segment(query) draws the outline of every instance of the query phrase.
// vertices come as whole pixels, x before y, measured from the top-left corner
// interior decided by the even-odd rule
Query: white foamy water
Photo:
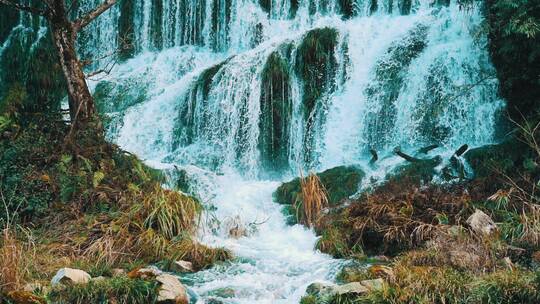
[[[239,176],[219,176],[217,180],[215,201],[219,202],[215,215],[223,224],[216,235],[207,233],[202,235],[202,241],[208,245],[223,246],[230,249],[236,256],[241,257],[240,261],[199,272],[189,278],[192,282],[192,289],[204,299],[216,297],[227,303],[298,303],[308,284],[315,281],[331,281],[341,262],[313,250],[317,239],[313,232],[300,225],[291,226],[287,225],[278,205],[273,202],[272,195],[279,183],[268,181],[243,181]],[[227,236],[232,222],[236,223],[239,221],[245,225],[250,236],[237,238]],[[231,289],[231,298],[221,298]]]

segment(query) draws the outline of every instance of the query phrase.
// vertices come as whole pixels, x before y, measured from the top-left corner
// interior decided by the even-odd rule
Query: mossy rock
[[[329,205],[336,205],[342,200],[352,195],[358,191],[359,185],[365,175],[364,171],[358,167],[354,166],[340,166],[329,169],[317,174],[325,188],[328,194]],[[291,181],[284,183],[279,187],[274,194],[275,199],[279,204],[293,205],[298,197],[301,193],[300,178],[296,178]]]
[[[436,167],[442,163],[442,159],[440,156],[436,156],[436,157],[428,159],[420,159],[416,161],[412,162],[408,162],[393,169],[389,175],[388,180],[395,180],[406,179],[411,181],[415,183],[426,183],[430,182],[437,173]]]
[[[261,152],[263,166],[270,171],[281,171],[289,167],[288,161],[289,157],[288,149],[289,143],[289,133],[292,116],[292,98],[291,94],[289,69],[288,62],[276,51],[269,56],[262,72],[260,104],[259,135],[259,148]]]
[[[532,160],[531,149],[517,139],[511,139],[498,144],[488,145],[472,149],[466,152],[464,157],[473,171],[475,178],[482,178],[491,175],[497,171],[504,173],[510,173],[511,170],[515,170],[522,167],[529,171],[538,171],[537,167]]]
[[[295,68],[297,73],[303,80],[303,93],[304,117],[309,117],[320,97],[326,92],[333,90],[333,81],[337,68],[337,62],[334,55],[335,47],[337,43],[338,35],[338,31],[333,28],[326,27],[309,31],[304,37],[297,50],[297,56],[296,60],[297,64]]]

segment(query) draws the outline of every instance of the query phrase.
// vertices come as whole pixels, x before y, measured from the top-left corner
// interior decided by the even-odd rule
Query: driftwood
[[[462,145],[458,150],[455,150],[457,151],[453,154],[458,157],[459,157],[465,153],[468,149],[469,148],[467,144]]]
[[[370,152],[372,156],[372,157],[369,163],[369,164],[373,164],[378,160],[378,156],[377,152],[373,149],[370,149],[369,153]]]
[[[439,147],[439,145],[435,144],[431,145],[430,145],[422,148],[418,150],[418,153],[422,154],[426,154],[432,150],[433,150]]]
[[[418,162],[422,160],[417,158],[416,158],[409,155],[403,152],[397,147],[394,149],[394,153],[404,159],[410,162]]]

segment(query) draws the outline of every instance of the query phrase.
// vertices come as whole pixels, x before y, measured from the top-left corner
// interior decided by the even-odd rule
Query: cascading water
[[[280,181],[303,170],[319,170],[343,164],[361,165],[373,176],[381,176],[400,160],[391,153],[395,146],[412,151],[425,145],[439,144],[438,153],[445,154],[463,144],[478,146],[495,141],[495,125],[504,102],[497,97],[497,82],[485,46],[485,37],[477,34],[483,21],[479,9],[461,11],[454,1],[434,0],[353,0],[349,1],[275,0],[137,0],[121,2],[117,8],[100,17],[94,27],[88,27],[79,48],[90,54],[112,51],[122,45],[122,58],[129,58],[104,77],[91,83],[100,110],[106,114],[109,138],[154,165],[176,173],[179,167],[191,179],[190,190],[210,206],[207,219],[218,218],[201,228],[200,238],[204,243],[229,247],[238,257],[237,261],[200,272],[184,278],[203,303],[214,297],[227,303],[297,303],[307,285],[316,280],[332,280],[341,262],[314,251],[316,239],[312,231],[299,226],[287,226],[278,205],[272,202],[272,193]],[[228,236],[231,223],[252,228],[248,237],[235,238]],[[376,168],[367,166],[369,149],[377,150],[382,159]]]

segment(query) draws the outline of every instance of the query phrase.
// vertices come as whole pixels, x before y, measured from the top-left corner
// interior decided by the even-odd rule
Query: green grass
[[[47,295],[47,299],[51,302],[61,304],[104,304],[108,303],[123,304],[140,304],[155,303],[157,299],[157,283],[152,281],[147,281],[139,279],[131,279],[127,277],[116,277],[97,281],[93,281],[84,285],[76,285],[56,287]]]

